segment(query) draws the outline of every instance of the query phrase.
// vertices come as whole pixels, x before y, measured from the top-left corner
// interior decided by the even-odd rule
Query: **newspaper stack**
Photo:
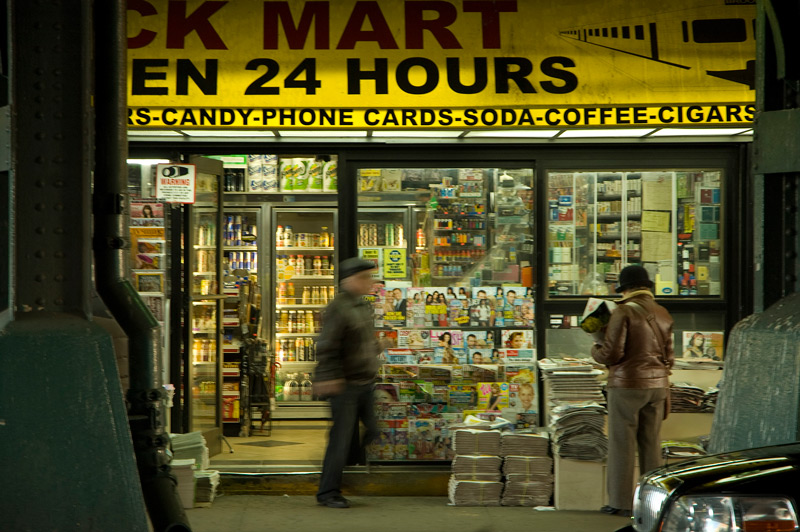
[[[670,390],[671,412],[682,413],[692,413],[703,412],[704,404],[705,391],[700,387],[686,383],[677,382],[672,384]]]
[[[488,455],[499,456],[501,445],[501,432],[494,430],[462,429],[457,429],[453,441],[453,449],[456,454],[473,455]]]
[[[195,501],[198,503],[212,503],[216,495],[216,491],[219,484],[220,476],[219,471],[213,470],[199,470],[194,472],[194,474],[196,485]]]
[[[601,403],[605,400],[602,391],[602,384],[598,378],[603,372],[594,368],[592,364],[575,359],[543,359],[539,361],[539,366],[548,385],[548,402],[561,401],[595,401]]]
[[[194,477],[195,459],[191,458],[187,459],[173,459],[170,464],[172,473],[177,479],[177,492],[184,508],[193,508],[195,500],[195,481]]]
[[[705,456],[707,453],[704,447],[698,444],[689,442],[670,440],[661,441],[662,453],[665,458],[677,458],[690,459]]]
[[[674,369],[689,369],[693,370],[698,369],[722,369],[723,365],[722,361],[715,360],[708,358],[676,358],[674,364]]]
[[[181,434],[170,434],[174,459],[194,459],[198,469],[208,469],[210,462],[209,452],[205,439],[200,431]]]
[[[558,404],[551,409],[551,430],[553,435],[554,453],[562,458],[589,461],[603,461],[607,455],[608,441],[604,431],[606,409],[599,404],[591,402],[584,403],[570,403]]]
[[[703,399],[703,412],[711,413],[715,412],[717,401],[719,389],[715,387],[707,390]]]
[[[549,436],[530,433],[503,433],[501,441],[501,456],[549,456]]]
[[[484,481],[476,481],[458,480],[451,476],[448,488],[448,496],[451,504],[458,506],[500,506],[500,499],[504,484],[502,482]]]
[[[550,456],[506,456],[503,466],[503,471],[506,481],[501,503],[504,506],[545,506],[549,505],[554,491],[553,460]]]
[[[498,456],[468,455],[456,455],[452,463],[452,476],[456,481],[467,480],[473,480],[499,482],[502,478],[500,471],[503,459]]]

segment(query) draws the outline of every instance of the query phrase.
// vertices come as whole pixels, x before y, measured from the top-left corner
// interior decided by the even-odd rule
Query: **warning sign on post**
[[[384,249],[384,258],[383,262],[384,278],[391,279],[404,278],[407,276],[406,261],[406,249]]]
[[[165,202],[172,203],[194,204],[195,200],[196,166],[192,164],[158,164],[156,167],[156,196]]]

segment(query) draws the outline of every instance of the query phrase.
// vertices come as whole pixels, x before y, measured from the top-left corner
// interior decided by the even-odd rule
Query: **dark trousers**
[[[633,501],[635,458],[638,450],[639,466],[641,475],[664,464],[661,456],[660,433],[661,425],[664,415],[667,392],[666,388],[642,389],[608,388],[608,426],[609,446],[607,464],[607,487],[609,498],[609,506],[630,511]]]
[[[355,458],[351,449],[358,443],[358,457],[363,460],[366,446],[376,438],[378,432],[374,408],[373,384],[363,385],[348,384],[344,392],[336,396],[329,398],[333,422],[329,435],[328,443],[323,463],[323,468],[317,498],[319,502],[334,496],[341,495],[341,484],[343,470],[349,459]],[[365,431],[363,437],[359,443],[359,420],[365,425]]]

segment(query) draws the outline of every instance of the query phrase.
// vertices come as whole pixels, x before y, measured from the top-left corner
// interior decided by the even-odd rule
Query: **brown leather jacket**
[[[667,310],[656,303],[652,294],[646,290],[641,290],[632,293],[621,301],[612,314],[605,333],[605,338],[602,345],[595,344],[592,349],[592,357],[598,362],[607,366],[609,371],[608,387],[641,389],[658,388],[668,388],[670,371],[674,363],[673,338],[673,320]],[[654,329],[648,324],[647,318],[651,316]],[[662,346],[661,337],[666,345]],[[656,331],[660,331],[660,339]]]

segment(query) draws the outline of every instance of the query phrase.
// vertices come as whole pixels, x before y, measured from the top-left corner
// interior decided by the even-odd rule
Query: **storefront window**
[[[538,426],[538,416],[533,285],[533,214],[532,169],[488,168],[371,168],[359,170],[359,210],[357,243],[360,257],[375,262],[382,287],[371,299],[375,313],[376,331],[386,349],[377,392],[380,438],[370,452],[371,460],[439,460],[452,458],[448,422],[460,422],[466,413],[489,419],[503,417],[519,428]]]
[[[550,297],[582,295],[613,295],[619,271],[628,264],[640,264],[646,268],[654,282],[656,296],[677,296],[720,297],[722,293],[722,172],[718,170],[666,170],[662,171],[579,172],[548,172],[548,292]]]

